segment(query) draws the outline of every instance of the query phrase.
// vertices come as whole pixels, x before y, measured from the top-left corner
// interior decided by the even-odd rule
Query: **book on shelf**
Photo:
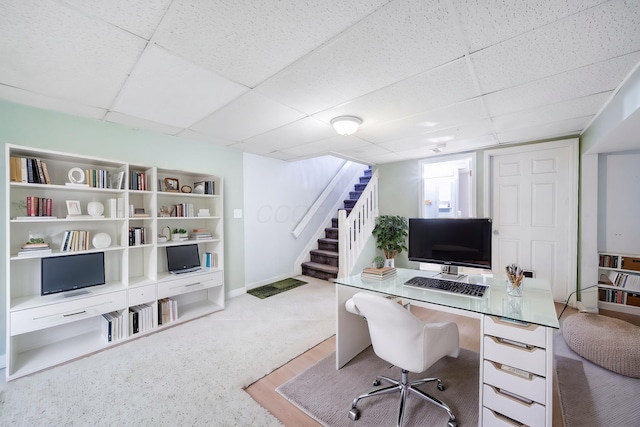
[[[609,277],[609,284],[604,280],[599,280],[608,285],[617,287],[622,288],[628,290],[635,290],[640,291],[640,275],[620,272],[615,271],[611,271]]]
[[[392,277],[396,274],[396,268],[392,267],[388,267],[376,268],[369,267],[364,269],[361,274],[361,277],[367,278],[380,279],[384,279]]]
[[[26,196],[26,216],[38,218],[39,217],[52,217],[52,199],[48,198],[32,196]],[[15,219],[24,219],[24,217],[18,217]]]
[[[83,230],[66,230],[61,243],[60,252],[68,252],[85,250],[89,250],[89,231]]]
[[[197,186],[201,186],[203,189],[203,194],[206,194],[211,195],[215,194],[215,182],[211,181],[197,181],[199,182],[194,182],[194,188]]]
[[[177,320],[177,301],[171,298],[165,298],[158,300],[158,325],[166,324],[171,322]]]
[[[18,252],[18,257],[39,257],[43,255],[51,254],[52,250],[49,248],[35,248],[33,249],[20,249]]]

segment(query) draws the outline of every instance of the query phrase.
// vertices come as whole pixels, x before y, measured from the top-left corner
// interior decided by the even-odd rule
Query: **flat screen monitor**
[[[187,244],[189,245],[166,246],[167,262],[168,272],[177,273],[184,271],[192,271],[200,268],[200,260],[198,246],[197,244]]]
[[[93,286],[105,284],[104,252],[69,255],[55,257],[41,258],[41,294],[45,295],[81,289]]]
[[[408,250],[408,260],[429,263],[433,263],[445,265],[491,269],[492,243],[492,223],[490,218],[466,218],[462,219],[442,218],[410,218],[408,237],[409,241]]]

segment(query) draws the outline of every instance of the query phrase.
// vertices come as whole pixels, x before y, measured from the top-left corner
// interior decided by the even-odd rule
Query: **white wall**
[[[600,154],[598,169],[599,174],[598,227],[598,250],[631,254],[640,254],[640,198],[637,191],[640,187],[640,151],[620,153]]]
[[[307,227],[297,239],[291,234],[293,230],[343,165],[344,160],[329,156],[291,163],[246,153],[244,157],[244,201],[245,259],[245,275],[246,285],[248,289],[293,275],[300,266],[296,264],[296,260],[314,236],[318,229],[328,226],[323,220],[330,215],[337,217],[337,211],[333,211],[335,203],[342,202],[341,193],[349,186],[353,192],[352,179],[362,174],[363,166],[356,163],[352,164],[340,183],[315,215]]]

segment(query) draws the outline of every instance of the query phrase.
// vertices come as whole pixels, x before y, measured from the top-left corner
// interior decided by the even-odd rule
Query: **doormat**
[[[298,287],[307,283],[307,282],[293,278],[289,278],[282,280],[269,284],[249,290],[246,292],[261,299],[264,299],[269,297],[286,291]]]

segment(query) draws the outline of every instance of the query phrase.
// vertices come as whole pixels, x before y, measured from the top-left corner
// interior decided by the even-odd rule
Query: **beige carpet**
[[[400,370],[379,359],[370,347],[340,370],[335,370],[335,353],[322,360],[310,368],[279,387],[277,391],[299,408],[325,426],[338,427],[360,427],[390,425],[395,425],[397,419],[399,404],[399,393],[363,399],[357,404],[361,411],[361,418],[355,423],[347,418],[352,399],[372,388],[372,382],[376,375],[380,374],[395,378],[400,378]],[[438,391],[434,382],[420,386],[423,391],[447,403],[453,411],[460,426],[475,426],[478,422],[478,384],[479,354],[462,348],[458,359],[443,358],[423,374],[410,374],[410,380],[431,376],[440,376],[446,388],[443,392]],[[405,426],[446,426],[449,417],[444,410],[414,396],[410,396],[406,410]]]

